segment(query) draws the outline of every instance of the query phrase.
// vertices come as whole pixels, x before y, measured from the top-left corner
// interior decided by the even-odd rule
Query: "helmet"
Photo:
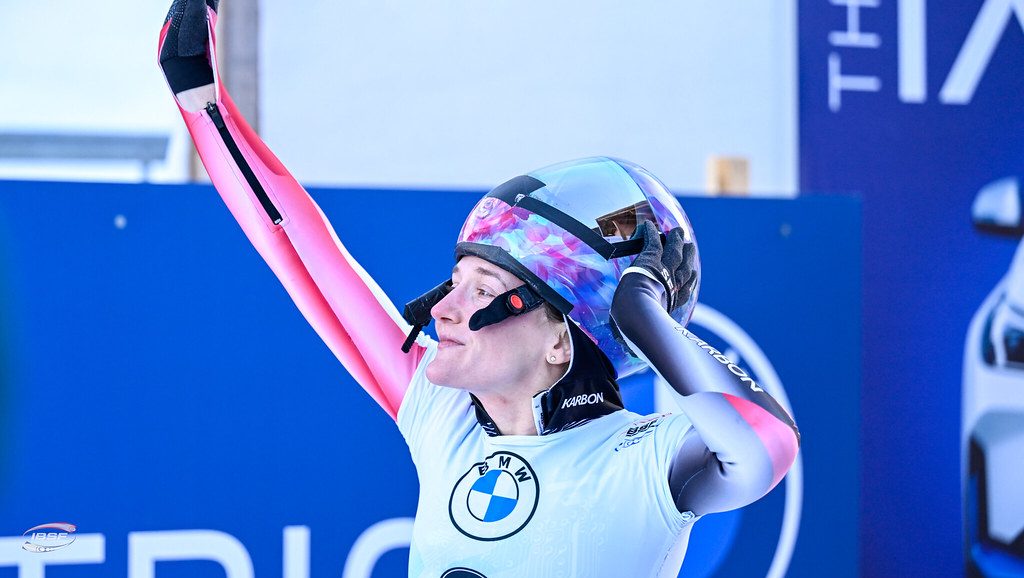
[[[596,157],[556,164],[515,178],[491,190],[474,208],[461,229],[456,248],[456,258],[468,255],[481,257],[513,273],[550,304],[576,322],[609,359],[621,379],[646,367],[613,332],[609,312],[615,289],[622,274],[642,248],[642,240],[631,238],[638,224],[650,219],[662,233],[681,227],[687,240],[694,241],[693,229],[680,205],[657,178],[637,165],[619,159]],[[698,257],[695,266],[698,277],[693,293],[671,313],[683,325],[687,324],[696,302],[700,268]]]

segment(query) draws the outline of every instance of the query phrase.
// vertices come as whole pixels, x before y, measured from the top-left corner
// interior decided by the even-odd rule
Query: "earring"
[[[554,363],[556,361],[556,357],[554,355],[550,355],[548,359],[551,363]]]

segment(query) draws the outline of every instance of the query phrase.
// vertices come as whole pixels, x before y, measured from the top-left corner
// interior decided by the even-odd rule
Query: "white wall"
[[[156,48],[159,32],[170,0],[133,0],[129,2],[83,2],[79,0],[40,0],[29,2],[0,0],[0,131],[172,135],[169,161],[154,167],[153,180],[180,180],[186,175],[188,144],[183,125],[156,64]],[[143,174],[139,162],[69,162],[0,160],[0,178],[99,180],[140,180]]]
[[[522,172],[561,160],[597,154],[620,156],[646,166],[676,190],[703,190],[708,155],[741,155],[751,159],[751,188],[758,194],[792,194],[797,182],[796,2],[551,0],[457,0],[437,2],[406,0],[311,1],[301,4],[262,0],[261,129],[271,146],[303,182],[323,184],[486,188]]]
[[[261,0],[261,132],[301,181],[314,184],[427,187],[486,188],[522,172],[561,160],[596,154],[617,155],[646,166],[676,190],[703,190],[705,165],[708,155],[741,155],[751,159],[751,186],[756,194],[793,193],[797,180],[796,2],[548,0],[454,0],[439,2],[404,0],[317,0],[300,4],[278,0]],[[170,0],[94,3],[75,0],[0,1],[0,131],[23,130],[170,134],[173,138],[169,161],[154,171],[154,180],[184,180],[191,146],[155,63],[155,42]],[[142,173],[137,163],[27,163],[0,160],[0,177],[138,180]]]

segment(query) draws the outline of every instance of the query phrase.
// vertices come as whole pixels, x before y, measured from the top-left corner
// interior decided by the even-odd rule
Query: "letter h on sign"
[[[847,10],[846,30],[838,31],[830,31],[828,37],[830,45],[841,48],[860,48],[877,49],[881,43],[880,37],[876,34],[862,31],[860,22],[861,8],[878,8],[880,0],[829,0],[833,6],[845,6]],[[843,75],[841,69],[841,56],[833,50],[828,56],[828,100],[830,109],[835,112],[841,108],[841,96],[843,91],[855,91],[876,92],[880,90],[881,82],[877,76],[857,75]]]

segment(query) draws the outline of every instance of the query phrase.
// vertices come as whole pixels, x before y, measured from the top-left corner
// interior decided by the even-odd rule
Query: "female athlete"
[[[214,34],[217,0],[175,0],[160,35],[159,61],[207,171],[230,211],[306,317],[348,371],[397,424],[409,446],[419,475],[420,491],[408,571],[413,577],[625,577],[677,575],[693,523],[705,514],[737,508],[759,499],[779,482],[795,459],[800,436],[787,413],[737,366],[684,328],[696,301],[699,267],[690,227],[679,205],[653,176],[628,162],[599,158],[563,163],[518,177],[494,189],[477,204],[461,231],[450,278],[407,306],[403,317],[346,250],[317,206],[242,118],[217,75]],[[641,416],[623,409],[615,378],[650,365],[676,391],[682,414]],[[436,322],[438,342],[419,333],[432,320]]]

